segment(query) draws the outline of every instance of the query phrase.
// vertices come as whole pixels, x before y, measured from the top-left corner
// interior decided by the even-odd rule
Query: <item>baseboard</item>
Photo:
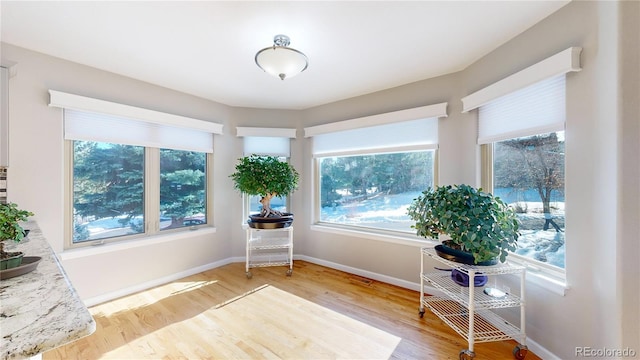
[[[365,270],[344,265],[303,255],[298,255],[293,258],[306,261],[338,270],[387,283],[411,290],[420,291],[420,284],[380,274]],[[527,348],[541,358],[547,360],[561,360],[561,358],[557,356],[542,346],[538,343],[527,337]],[[425,286],[425,293],[437,296],[445,296],[440,290],[429,286]],[[416,299],[417,304],[420,299]],[[240,261],[244,261],[243,257]]]
[[[109,301],[158,286],[169,283],[182,278],[235,262],[233,258],[227,258],[211,263],[159,278],[133,286],[121,289],[83,300],[85,306],[89,307]],[[244,262],[244,257],[242,257],[240,261]]]
[[[536,342],[527,337],[527,343],[528,349],[542,359],[547,360],[562,360],[562,359],[551,352],[547,349]]]
[[[312,263],[332,268],[353,274],[365,277],[387,283],[411,290],[418,291],[420,290],[420,284],[416,282],[412,282],[365,270],[344,265],[324,260],[303,255],[298,255],[293,258],[298,259]]]

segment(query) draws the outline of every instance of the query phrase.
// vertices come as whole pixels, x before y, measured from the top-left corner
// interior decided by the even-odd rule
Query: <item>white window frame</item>
[[[413,238],[414,232],[397,231],[380,228],[342,224],[324,221],[320,220],[321,211],[320,200],[321,196],[320,191],[320,180],[314,175],[314,179],[313,214],[313,224],[317,226],[328,227],[332,227],[338,229],[350,230],[354,231],[387,235],[393,235],[406,238],[407,237]],[[431,147],[412,147],[410,148],[394,148],[376,149],[366,152],[342,153],[328,153],[319,155],[313,158],[313,166],[315,174],[320,174],[320,158],[331,157],[369,155],[392,153],[401,153],[419,151],[433,151],[433,177],[434,181],[433,186],[437,186],[438,172],[438,149]]]
[[[509,261],[525,266],[530,273],[539,275],[544,277],[548,280],[559,286],[565,287],[566,277],[566,264],[564,269],[551,265],[511,252],[509,255]],[[493,187],[494,183],[493,176],[493,143],[481,144],[481,167],[482,171],[481,182],[482,180],[481,187],[489,191],[493,192]]]
[[[320,222],[320,181],[318,177],[320,173],[318,158],[337,156],[374,154],[428,150],[434,150],[434,187],[438,182],[438,146],[436,138],[436,143],[401,146],[381,146],[358,149],[314,152],[310,158],[313,162],[312,171],[312,192],[311,197],[313,201],[311,230],[361,237],[372,240],[421,246],[428,240],[407,232],[324,222]],[[439,119],[447,116],[447,102],[431,105],[347,120],[304,128],[304,136],[314,141],[313,137],[320,135],[390,124],[433,118]]]
[[[9,89],[9,69],[1,65],[0,70],[0,167],[9,166]]]
[[[582,47],[571,47],[507,77],[499,81],[462,98],[463,106],[463,113],[469,112],[504,96],[525,88],[536,83],[572,72],[581,71],[580,58]],[[567,265],[562,269],[512,253],[509,257],[510,261],[526,266],[530,275],[527,279],[563,296],[568,288],[566,281]],[[480,144],[481,154],[481,186],[486,189],[493,189],[493,143]]]
[[[143,203],[145,223],[144,232],[136,234],[117,236],[117,237],[89,240],[73,243],[73,236],[74,227],[73,220],[73,164],[74,152],[73,141],[65,140],[64,148],[65,156],[65,225],[64,229],[65,239],[64,250],[107,244],[139,239],[146,239],[175,233],[191,231],[213,226],[213,154],[207,152],[205,168],[206,223],[202,224],[172,229],[160,229],[160,148],[144,147],[144,178]]]
[[[296,138],[297,129],[293,128],[274,128],[252,127],[236,127],[237,137],[243,137],[243,156],[257,155],[264,156],[273,156],[286,159],[285,162],[290,162],[290,140]],[[250,196],[242,193],[242,217],[243,221],[241,225],[248,228],[246,221],[250,214]],[[286,204],[287,211],[291,210],[291,194],[287,195]],[[277,145],[277,150],[268,146],[272,144]],[[249,143],[247,139],[251,139],[251,146],[249,147]]]
[[[166,235],[196,230],[204,228],[212,228],[213,222],[213,148],[211,143],[210,151],[206,151],[206,181],[205,185],[206,199],[206,224],[181,228],[162,230],[159,227],[160,205],[159,201],[160,177],[160,147],[152,146],[145,146],[144,164],[144,196],[145,232],[138,234],[128,235],[111,238],[91,240],[73,243],[73,140],[64,140],[65,194],[64,206],[65,216],[64,234],[65,242],[64,249],[68,250],[110,243],[122,243],[128,240],[136,240],[141,239],[146,242],[150,239],[167,238]],[[189,131],[198,131],[211,134],[222,134],[222,125],[214,122],[200,120],[112,102],[62,92],[54,90],[49,90],[50,96],[49,106],[67,109],[90,112],[128,119],[161,127],[165,126],[185,129]]]

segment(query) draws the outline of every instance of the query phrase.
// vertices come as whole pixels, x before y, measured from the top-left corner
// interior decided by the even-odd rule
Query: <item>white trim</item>
[[[463,106],[463,113],[473,110],[493,100],[510,93],[526,87],[542,80],[557,76],[569,72],[581,70],[580,57],[582,47],[571,47],[561,52],[507,77],[467,96],[462,98]]]
[[[18,67],[16,62],[4,59],[0,59],[0,67],[6,68],[8,70],[8,74],[9,78],[10,79],[16,76],[18,71]]]
[[[232,263],[233,258],[227,258],[218,261],[189,269],[176,273],[132,286],[124,288],[111,292],[100,295],[83,300],[86,307],[90,307],[122,297],[169,283],[196,274]]]
[[[527,346],[529,350],[542,359],[549,360],[562,360],[561,358],[554,354],[544,347],[529,337],[527,337]]]
[[[8,95],[9,87],[9,70],[3,66],[0,69],[0,166],[9,166],[9,93]]]
[[[416,282],[412,282],[397,278],[373,272],[340,264],[304,255],[299,255],[295,258],[301,260],[320,265],[352,274],[368,278],[415,291],[420,291],[420,284]],[[437,292],[436,288],[425,287],[427,293]],[[419,298],[415,299],[419,301]]]
[[[551,292],[564,297],[570,288],[566,283],[560,280],[553,278],[547,274],[543,272],[533,272],[528,266],[527,275],[527,283],[534,284]]]
[[[565,296],[570,287],[564,278],[564,269],[559,270],[551,269],[551,266],[544,264],[534,264],[532,260],[529,260],[516,254],[509,254],[509,262],[526,267],[527,268],[526,277],[526,282],[544,289],[562,297]],[[516,275],[513,275],[515,280]]]
[[[440,146],[437,144],[424,144],[422,145],[396,146],[394,147],[380,147],[372,149],[371,148],[354,150],[342,151],[337,151],[323,152],[313,153],[312,158],[318,158],[340,156],[366,155],[377,154],[382,154],[404,152],[413,152],[431,150],[437,150]]]
[[[310,137],[318,135],[342,131],[362,128],[399,122],[428,118],[434,118],[447,117],[447,102],[431,105],[375,115],[314,126],[304,128],[304,137]]]
[[[49,90],[50,98],[49,106],[70,109],[94,112],[139,120],[156,124],[167,125],[204,131],[215,134],[222,134],[223,125],[218,123],[165,113],[157,111],[111,102],[53,90]]]
[[[191,238],[195,236],[202,236],[216,233],[216,227],[200,227],[193,230],[189,229],[185,229],[185,231],[173,232],[145,237],[141,237],[126,241],[120,241],[91,246],[79,247],[65,250],[57,255],[61,261],[81,258],[142,247],[150,246],[163,243],[175,241],[184,241],[184,239]]]
[[[236,127],[238,137],[247,137],[251,136],[260,137],[275,137],[296,138],[296,129],[292,128],[269,128],[247,127]]]
[[[392,234],[383,233],[383,230],[377,231],[373,229],[366,229],[361,230],[352,228],[347,228],[335,226],[332,224],[324,224],[323,223],[310,225],[310,230],[347,236],[351,236],[370,240],[381,241],[389,243],[397,244],[419,248],[432,244],[438,244],[423,238],[407,233],[405,235],[400,233]]]
[[[487,136],[482,138],[478,137],[477,142],[480,145],[492,143],[517,138],[531,136],[539,134],[545,134],[554,132],[565,131],[565,124],[564,123],[560,124],[554,124],[526,129],[503,133],[493,136]]]

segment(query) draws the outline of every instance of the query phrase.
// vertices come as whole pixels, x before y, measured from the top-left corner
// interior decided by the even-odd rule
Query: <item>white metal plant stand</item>
[[[247,278],[253,277],[250,268],[274,266],[288,266],[289,268],[286,273],[287,276],[291,276],[293,271],[293,226],[283,228],[267,229],[259,229],[250,227],[246,229],[246,274]]]
[[[513,351],[514,357],[519,360],[524,359],[528,351],[526,344],[525,323],[525,281],[526,271],[525,267],[508,263],[489,266],[482,266],[468,265],[447,260],[438,255],[433,247],[422,247],[421,253],[420,318],[425,314],[425,306],[460,335],[468,340],[468,349],[461,351],[458,357],[462,360],[475,358],[474,343],[497,341],[513,339],[519,342]],[[520,275],[520,296],[509,294],[499,297],[491,296],[483,292],[482,288],[473,286],[475,277],[479,275],[495,276],[493,275],[513,274]],[[471,286],[467,287],[459,285],[451,279],[450,271],[425,272],[425,255],[443,264],[452,269],[456,269],[468,275]],[[520,328],[508,322],[489,309],[520,307]],[[425,296],[425,282],[442,292],[445,296]]]

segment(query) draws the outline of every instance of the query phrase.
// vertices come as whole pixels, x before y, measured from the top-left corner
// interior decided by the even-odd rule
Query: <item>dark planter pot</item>
[[[293,221],[293,214],[289,213],[283,213],[283,215],[279,217],[263,217],[256,215],[252,215],[248,217],[251,218],[247,221],[248,225],[252,228],[263,229],[268,229],[285,228],[291,226]]]
[[[470,253],[455,249],[445,245],[436,245],[435,248],[436,253],[441,257],[448,260],[464,264],[471,265],[477,265],[484,266],[495,265],[499,262],[497,258],[490,260],[482,262],[476,264],[473,255]]]
[[[273,216],[267,217],[262,217],[258,215],[249,215],[250,221],[254,222],[267,223],[274,222],[293,221],[293,214],[291,213],[283,213],[282,216],[278,217]]]

